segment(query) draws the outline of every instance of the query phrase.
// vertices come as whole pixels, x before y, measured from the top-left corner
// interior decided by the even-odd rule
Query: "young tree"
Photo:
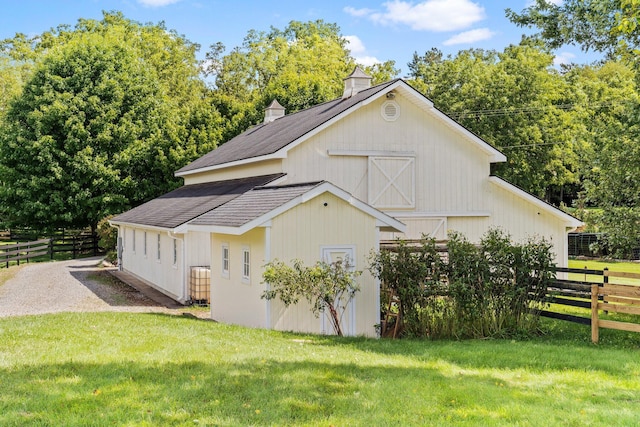
[[[356,280],[361,273],[352,269],[348,261],[337,261],[330,264],[323,262],[317,262],[314,266],[308,267],[303,265],[301,260],[293,260],[293,266],[289,266],[282,262],[276,261],[268,263],[263,274],[263,279],[270,287],[263,293],[262,298],[269,300],[278,298],[287,306],[298,303],[301,298],[306,299],[309,304],[314,315],[318,317],[323,313],[328,312],[334,330],[338,336],[343,336],[341,320],[348,304],[359,290]]]

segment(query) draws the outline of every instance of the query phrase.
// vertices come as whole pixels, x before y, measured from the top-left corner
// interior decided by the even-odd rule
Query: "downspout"
[[[184,238],[179,238],[175,233],[168,229],[167,233],[170,238],[181,242],[182,263],[179,267],[180,271],[182,293],[181,300],[185,304],[187,300],[186,277],[185,267],[186,265],[186,259],[185,255],[186,253],[185,242]]]

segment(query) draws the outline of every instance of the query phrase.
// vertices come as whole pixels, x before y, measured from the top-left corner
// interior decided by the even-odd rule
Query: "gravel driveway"
[[[37,263],[19,267],[10,267],[17,269],[16,275],[0,287],[0,317],[65,312],[125,311],[130,312],[157,312],[183,314],[181,309],[169,309],[153,301],[135,289],[121,282],[110,274],[108,268],[101,266],[102,258],[89,258],[58,262]]]

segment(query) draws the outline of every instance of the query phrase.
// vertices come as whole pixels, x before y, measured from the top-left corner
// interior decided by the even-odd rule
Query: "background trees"
[[[559,72],[552,68],[553,55],[528,40],[519,45],[509,46],[502,52],[471,49],[459,52],[456,56],[443,57],[440,51],[433,49],[421,56],[414,54],[413,61],[409,64],[411,83],[433,101],[437,107],[450,115],[472,131],[505,153],[509,162],[498,166],[494,172],[532,193],[557,203],[561,202],[564,187],[578,182],[578,154],[581,142],[575,140],[567,104],[572,102],[569,98],[569,87]]]
[[[74,29],[62,27],[31,39],[19,35],[2,43],[6,57],[21,67],[7,68],[15,74],[22,70],[25,79],[22,89],[7,106],[0,133],[0,216],[6,226],[28,226],[43,230],[62,227],[94,227],[106,215],[120,212],[169,190],[181,183],[173,177],[173,170],[216,147],[222,134],[223,120],[211,103],[204,82],[198,78],[199,65],[195,58],[195,46],[182,37],[159,26],[137,24],[118,14],[105,14],[103,21],[81,20]]]

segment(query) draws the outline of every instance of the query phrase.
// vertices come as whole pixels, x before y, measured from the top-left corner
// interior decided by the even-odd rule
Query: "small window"
[[[134,254],[136,251],[136,231],[134,228],[132,238],[132,250]]]
[[[243,248],[242,253],[242,278],[243,282],[248,283],[250,279],[250,253],[249,248]]]
[[[229,276],[229,247],[227,244],[223,244],[225,245],[222,245],[222,276],[226,278],[230,277]]]
[[[173,266],[177,266],[178,260],[177,240],[178,239],[173,239]]]
[[[157,261],[160,262],[161,258],[161,236],[158,232],[157,237]]]
[[[145,231],[143,235],[143,253],[146,258],[147,255],[147,232]]]

